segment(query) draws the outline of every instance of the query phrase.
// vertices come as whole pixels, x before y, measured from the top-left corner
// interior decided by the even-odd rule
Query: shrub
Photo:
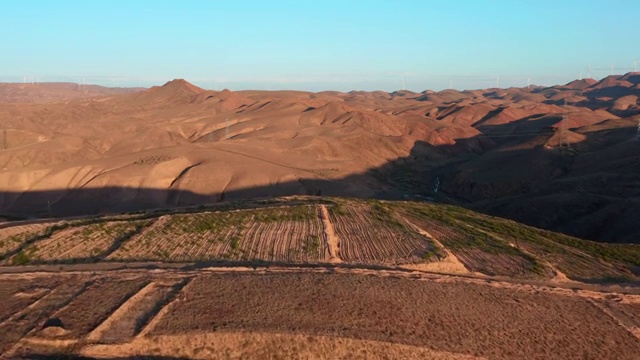
[[[24,265],[28,264],[31,260],[29,254],[23,251],[19,251],[13,258],[12,261],[13,265]]]
[[[239,239],[237,237],[233,237],[235,238],[232,238],[230,245],[233,250],[237,250],[239,247]]]

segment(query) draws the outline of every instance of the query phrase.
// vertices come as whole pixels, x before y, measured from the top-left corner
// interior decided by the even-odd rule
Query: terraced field
[[[361,204],[340,205],[332,207],[330,213],[336,234],[340,240],[339,252],[341,259],[348,262],[363,263],[397,264],[423,262],[432,258],[437,252],[437,246],[427,238],[413,231],[395,217],[386,206],[379,203],[372,204],[363,203]]]
[[[324,256],[322,223],[319,219],[316,206],[295,206],[290,207],[222,212],[205,212],[193,214],[169,215],[162,216],[141,234],[133,238],[108,257],[109,260],[128,261],[205,261],[228,260],[290,262],[322,261]]]
[[[462,270],[485,275],[537,279],[566,279],[582,281],[632,281],[640,276],[640,245],[599,244],[529,227],[507,220],[490,217],[452,206],[412,202],[390,202],[306,197],[302,198],[289,198],[201,208],[89,218],[75,221],[16,226],[0,229],[0,265],[55,264],[109,262],[116,263],[155,263],[302,264],[341,263],[377,266],[422,266],[454,260]],[[431,266],[422,269],[447,272],[446,267]]]
[[[10,350],[15,343],[28,334],[35,334],[43,326],[45,322],[52,314],[65,306],[86,289],[87,283],[85,278],[72,277],[63,282],[59,282],[56,278],[51,281],[44,280],[44,283],[31,283],[30,285],[39,287],[45,289],[48,293],[28,306],[15,312],[11,317],[0,324],[0,334],[4,334],[0,339],[0,354],[3,354]],[[17,298],[21,297],[14,295],[7,298],[3,298],[1,302],[3,305],[12,303]]]
[[[99,259],[121,240],[134,233],[144,224],[140,221],[121,221],[119,222],[101,222],[83,226],[69,227],[56,232],[50,236],[28,246],[18,253],[5,261],[13,264],[22,262],[27,253],[30,261],[42,263],[58,263],[95,260]]]
[[[63,328],[56,331],[46,330],[50,327],[44,326],[41,336],[59,339],[69,339],[83,337],[104,321],[129,298],[148,283],[143,279],[135,279],[131,280],[123,279],[115,279],[111,281],[95,282],[91,284],[80,294],[73,298],[69,304],[52,314],[49,323],[53,327]]]
[[[316,217],[307,221],[255,222],[246,228],[242,235],[241,250],[243,260],[297,263],[304,262],[317,262],[325,260],[325,241],[321,221]]]
[[[24,242],[40,233],[50,225],[47,224],[31,224],[27,225],[19,225],[0,229],[0,259],[6,254],[18,249]]]
[[[476,279],[385,270],[339,269],[319,271],[302,268],[276,268],[271,271],[213,268],[202,272],[128,270],[124,271],[22,274],[20,284],[0,273],[0,302],[14,310],[14,314],[0,322],[0,357],[23,359],[52,359],[82,356],[92,358],[130,358],[153,357],[225,359],[231,354],[238,358],[315,358],[319,353],[331,359],[381,358],[477,359],[484,358],[570,359],[577,358],[612,359],[633,359],[640,351],[639,318],[634,314],[640,303],[640,294],[621,294],[487,281]],[[28,292],[27,288],[40,289],[40,293]]]
[[[572,279],[584,281],[609,280],[630,280],[638,277],[640,266],[640,246],[596,243],[530,227],[507,220],[482,215],[463,209],[451,206],[422,204],[411,204],[404,206],[395,205],[394,209],[400,214],[438,238],[440,242],[450,250],[469,268],[480,273],[520,277],[537,276],[548,277],[553,274],[561,273]]]
[[[0,323],[17,314],[23,309],[35,303],[48,294],[50,290],[46,288],[34,287],[29,284],[17,279],[16,280],[4,281],[0,290],[0,298],[5,299],[13,297],[13,301],[3,303],[0,307]],[[52,285],[58,285],[58,282]]]
[[[88,339],[102,343],[117,343],[129,341],[139,334],[148,323],[166,303],[170,302],[186,283],[188,279],[173,278],[169,277],[168,279],[158,279],[149,283],[124,303],[88,335]]]
[[[44,224],[22,225],[1,229],[2,253],[0,261],[0,358],[53,359],[65,355],[107,358],[146,356],[182,358],[228,358],[230,353],[239,358],[312,358],[324,353],[330,358],[423,358],[446,359],[507,358],[565,359],[569,358],[632,359],[640,350],[640,291],[634,283],[640,278],[640,250],[639,246],[597,244],[448,206],[425,203],[308,198],[219,206],[94,217]]]

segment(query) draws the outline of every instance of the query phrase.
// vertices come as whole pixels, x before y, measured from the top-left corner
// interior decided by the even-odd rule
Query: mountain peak
[[[159,106],[171,103],[175,104],[182,103],[190,103],[194,97],[205,92],[205,90],[190,83],[183,79],[175,79],[160,86],[155,86],[141,93],[136,97],[136,101],[143,103],[151,103]]]
[[[192,84],[187,81],[183,79],[175,79],[168,82],[161,86],[161,88],[170,89],[176,91],[183,91],[195,95],[199,94],[205,91],[205,90]]]
[[[566,88],[577,90],[581,90],[589,87],[597,83],[598,81],[594,79],[590,78],[582,78],[584,79],[580,79],[574,80],[564,85],[565,89]]]

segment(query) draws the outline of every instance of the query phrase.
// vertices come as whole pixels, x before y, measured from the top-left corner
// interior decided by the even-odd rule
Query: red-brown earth
[[[638,242],[640,225],[632,215],[640,210],[640,142],[636,138],[640,109],[640,74],[631,73],[600,80],[579,80],[560,86],[463,91],[385,92],[209,91],[179,79],[147,90],[112,89],[70,84],[0,84],[0,213],[10,216],[59,216],[113,212],[295,194],[390,198],[427,198],[457,204],[540,227],[607,242]]]

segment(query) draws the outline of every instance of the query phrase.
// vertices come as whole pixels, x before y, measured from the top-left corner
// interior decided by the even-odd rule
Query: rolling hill
[[[431,92],[384,92],[216,91],[205,90],[181,80],[128,94],[114,93],[39,103],[0,103],[3,149],[0,153],[0,213],[13,217],[42,217],[110,213],[173,206],[182,206],[291,195],[321,195],[387,199],[425,199],[454,204],[583,238],[608,242],[638,242],[640,223],[625,215],[640,209],[639,169],[640,142],[634,140],[639,115],[637,74],[632,73],[596,81],[586,80],[553,87],[543,87]],[[21,83],[4,86],[25,87]]]

